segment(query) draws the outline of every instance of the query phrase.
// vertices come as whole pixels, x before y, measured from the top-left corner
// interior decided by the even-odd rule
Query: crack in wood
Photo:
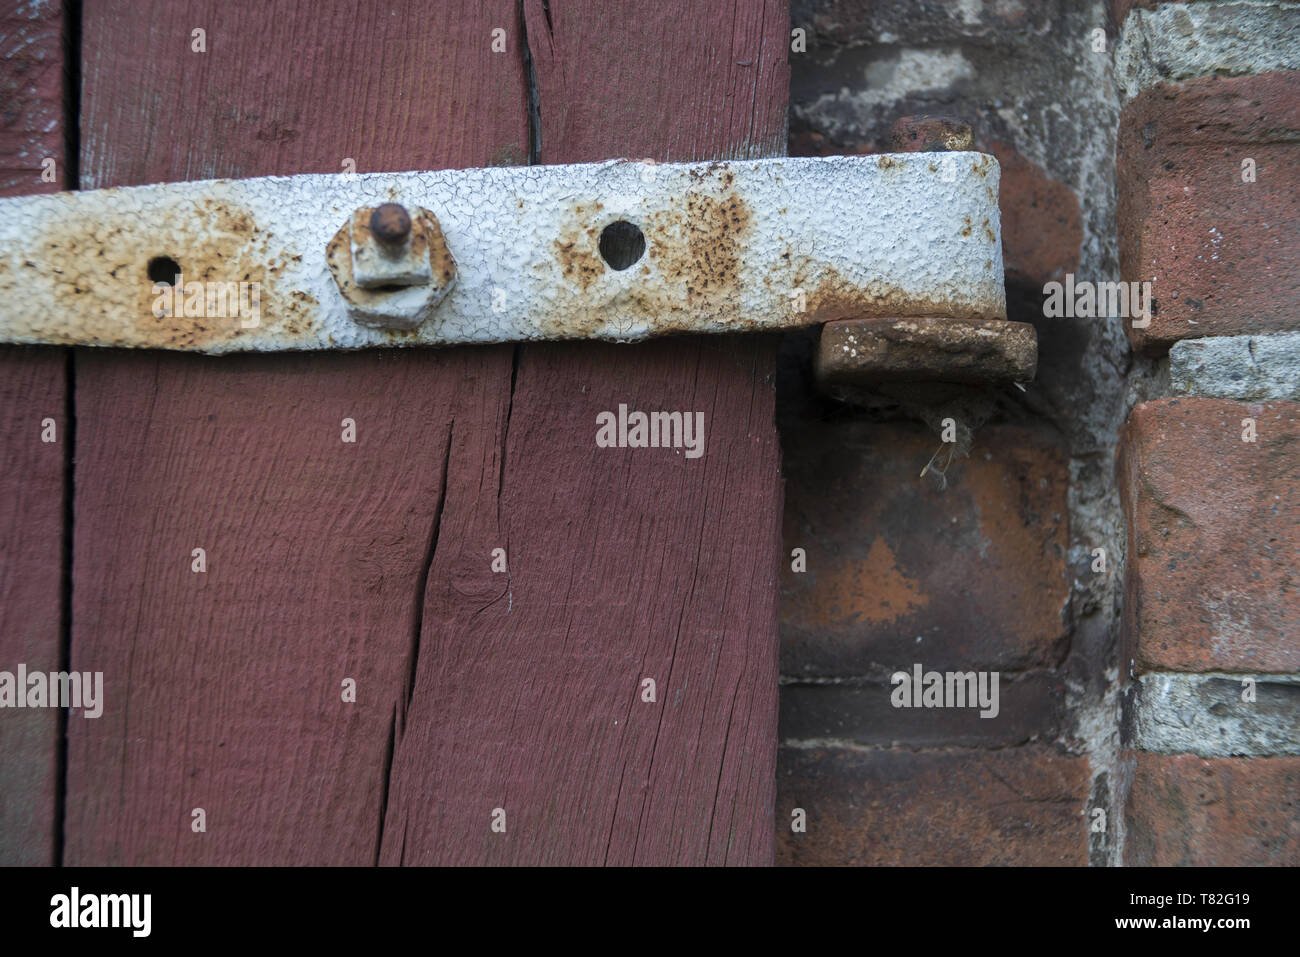
[[[541,134],[540,95],[536,68],[528,38],[524,5],[525,0],[519,0],[517,9],[520,27],[523,62],[526,79],[529,150],[526,164],[530,166],[541,164]],[[544,7],[548,27],[552,33],[549,8]]]

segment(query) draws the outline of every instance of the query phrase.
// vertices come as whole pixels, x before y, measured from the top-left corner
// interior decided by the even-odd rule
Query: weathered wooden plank
[[[382,862],[761,862],[770,860],[776,713],[776,578],[779,480],[772,412],[771,341],[699,339],[629,348],[585,345],[432,354],[228,359],[107,355],[78,358],[85,461],[78,473],[73,664],[106,671],[106,718],[70,726],[68,822],[70,861],[135,863],[358,862],[379,853]],[[364,101],[376,26],[307,8],[233,14],[157,8],[152,36],[166,38],[206,20],[209,50],[247,36],[254,52],[197,73],[185,46],[144,49],[105,13],[86,63],[86,167],[93,185],[197,176],[309,171],[318,152],[388,121],[383,102],[364,116],[339,108],[312,153],[287,117],[304,108],[305,66],[324,62],[303,39],[364,32],[364,53],[324,67]],[[390,48],[433,65],[410,76],[437,89],[447,68],[466,96],[496,98],[463,111],[478,129],[502,119],[496,157],[520,140],[510,104],[522,78],[490,59],[490,27],[505,27],[515,70],[522,64],[511,10],[444,11],[427,31],[415,12],[396,17],[403,39]],[[783,143],[784,77],[758,88],[736,71],[677,122],[700,127],[679,147],[694,157],[759,153],[715,116],[741,94],[755,112],[751,143]],[[684,449],[606,449],[595,446],[595,414],[619,406],[704,414],[704,455],[687,459]],[[696,23],[734,52],[782,45],[772,78],[784,68],[785,5],[769,4],[726,13],[698,9]],[[418,160],[383,154],[363,168],[481,164],[494,158],[459,154],[456,113]],[[621,50],[674,43],[676,25],[623,12],[608,22]],[[174,132],[185,148],[143,145],[163,120],[215,99]],[[665,102],[679,103],[689,81],[659,62],[640,82],[677,89]],[[559,32],[548,53],[551,65],[597,56]],[[361,673],[357,705],[336,705],[337,683],[349,668]],[[571,148],[619,155],[579,124]],[[356,447],[338,442],[339,419],[358,420]],[[538,59],[542,114],[556,75]],[[208,572],[190,572],[191,548],[208,547]],[[494,806],[508,809],[507,835],[489,830]],[[657,702],[641,702],[641,678],[657,678]],[[191,833],[192,808],[206,810],[208,833]],[[494,547],[507,549],[509,572],[491,571]],[[547,10],[527,8],[530,36],[542,27]],[[264,60],[264,49],[295,49],[295,61]],[[543,160],[573,160],[557,144],[543,145]],[[232,156],[227,137],[255,155]],[[484,62],[463,62],[478,41]],[[139,147],[149,159],[117,159]]]
[[[354,168],[358,172],[521,164],[527,162],[528,134],[516,4],[507,0],[354,4],[291,0],[269,4],[242,0],[226,3],[109,0],[86,5],[83,36],[82,188],[167,181],[300,173],[335,173]],[[506,30],[500,52],[493,51],[493,29]],[[195,30],[203,30],[204,53],[195,52]]]
[[[451,438],[496,432],[496,402],[509,397],[512,351],[501,349],[215,359],[177,355],[80,352],[77,357],[78,443],[72,649],[74,667],[105,672],[105,716],[69,724],[67,859],[78,864],[369,863],[379,850],[389,756],[405,709],[424,586],[445,488],[461,487],[445,467]],[[514,2],[324,6],[307,0],[293,4],[103,3],[86,9],[83,117],[83,187],[195,178],[336,171],[351,157],[359,171],[521,162],[527,143],[526,97]],[[508,29],[506,52],[492,52],[492,28]],[[206,548],[207,572],[191,572],[193,548]],[[356,703],[342,702],[341,683],[356,678]],[[205,29],[206,53],[192,52],[192,30]],[[356,443],[342,442],[343,419],[356,421]],[[205,810],[207,833],[192,831],[194,808]]]
[[[744,0],[727,6],[704,0],[648,4],[524,0],[528,40],[538,76],[541,156],[543,162],[583,162],[615,157],[644,158],[676,162],[785,155],[787,138],[789,7],[787,0]]]
[[[772,388],[774,340],[697,337],[631,347],[583,344],[520,346],[499,463],[481,435],[453,444],[453,475],[464,460],[481,478],[450,485],[429,581],[412,703],[395,754],[381,863],[770,863],[776,752],[777,635],[776,608],[781,493]],[[543,162],[567,162],[627,155],[667,160],[759,155],[783,150],[788,16],[785,3],[633,5],[525,1],[525,18],[537,72]],[[689,459],[681,449],[597,448],[596,416],[624,404],[631,410],[703,413],[704,454]],[[509,552],[509,574],[493,576],[484,556],[498,543]],[[642,701],[643,679],[655,679],[656,701]],[[489,826],[498,807],[506,814],[504,834]]]
[[[508,383],[510,358],[461,352],[337,356],[325,370],[291,356],[212,359],[95,353],[77,358],[80,402],[105,414],[79,417],[73,661],[76,668],[104,672],[107,701],[103,718],[70,725],[68,849],[73,861],[137,863],[366,863],[375,860],[389,743],[404,704],[421,594],[444,484],[451,411],[463,408],[467,383]],[[191,832],[192,809],[205,810],[207,833]],[[342,681],[356,679],[356,704],[343,701]],[[343,442],[343,420],[356,421],[356,444]],[[205,549],[206,572],[193,572],[194,548]]]
[[[476,448],[464,454],[483,464],[482,487],[459,497],[450,487],[431,571],[413,702],[395,755],[383,863],[761,863],[770,858],[776,691],[775,586],[777,545],[771,527],[780,509],[767,344],[718,339],[696,349],[682,341],[644,346],[523,347],[507,423],[504,470]],[[704,454],[691,460],[679,449],[597,448],[595,417],[621,403],[633,409],[702,412],[705,425]],[[509,574],[492,576],[486,556],[498,544],[508,550]],[[506,810],[506,834],[489,830],[491,811]],[[655,679],[656,702],[642,701],[643,679]]]
[[[0,135],[0,196],[14,196],[53,192],[66,188],[64,135],[66,130],[64,119],[65,93],[64,19],[60,3],[49,0],[32,2],[5,0],[0,5]]]
[[[32,673],[61,670],[61,599],[63,579],[63,504],[68,433],[65,412],[65,357],[63,349],[42,351],[12,347],[0,351],[0,670],[14,674],[21,663]],[[0,865],[45,865],[55,863],[60,715],[56,708],[12,710],[0,710]],[[57,442],[42,442],[45,420],[52,420]]]
[[[70,423],[66,415],[66,349],[0,348],[0,670],[13,673],[21,663],[31,671],[57,671],[61,668],[64,505]],[[0,197],[65,189],[63,15],[58,2],[28,3],[4,0],[0,8]],[[59,711],[48,709],[0,710],[0,865],[46,865],[58,862]],[[53,442],[42,441],[43,420],[53,420]]]

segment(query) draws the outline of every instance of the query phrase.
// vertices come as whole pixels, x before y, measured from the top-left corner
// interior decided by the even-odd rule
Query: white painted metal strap
[[[354,175],[319,175],[179,183],[0,200],[0,342],[167,348],[213,353],[576,338],[631,340],[663,333],[771,329],[870,315],[1005,318],[995,159],[979,152],[952,152],[660,165],[637,162]],[[435,217],[456,270],[445,295],[414,330],[359,325],[327,261],[327,246],[346,256],[347,225],[365,219],[355,211],[393,202],[404,205],[418,224],[425,209]],[[629,268],[615,269],[601,255],[601,234],[618,220],[640,229],[645,251]],[[356,291],[401,311],[416,294],[410,286]],[[154,280],[176,267],[184,284],[175,294]]]

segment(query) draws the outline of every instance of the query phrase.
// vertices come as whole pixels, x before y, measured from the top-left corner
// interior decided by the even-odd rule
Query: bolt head
[[[328,244],[325,258],[350,317],[360,325],[391,330],[414,330],[427,320],[454,285],[457,269],[435,215],[423,207],[413,206],[409,211],[394,202],[374,209],[364,207],[357,209]],[[406,240],[396,247],[380,242],[382,227],[395,213],[384,212],[386,206],[401,214],[396,221],[406,220]]]
[[[411,220],[407,211],[402,205],[395,203],[385,203],[375,208],[371,215],[370,222],[371,231],[377,240],[388,246],[396,246],[405,243],[411,233]]]

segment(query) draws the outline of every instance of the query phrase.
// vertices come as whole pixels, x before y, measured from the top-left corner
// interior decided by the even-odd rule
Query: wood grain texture
[[[625,347],[582,343],[390,354],[221,358],[78,353],[79,430],[72,655],[75,666],[106,671],[106,717],[69,726],[68,857],[72,863],[764,863],[772,860],[777,672],[776,608],[781,485],[772,395],[773,340],[708,337]],[[307,3],[269,13],[250,7],[155,7],[148,38],[95,8],[97,46],[85,59],[84,144],[92,184],[337,169],[339,143],[364,141],[380,152],[358,155],[358,170],[487,165],[527,142],[520,21],[516,5],[402,6],[397,26]],[[642,65],[636,81],[690,112],[624,150],[625,120],[603,129],[577,111],[541,148],[545,163],[637,153],[672,158],[755,155],[784,145],[785,82],[756,86],[742,68],[710,74],[711,87],[690,94],[671,53],[681,25],[631,9],[550,2],[557,23],[606,22],[580,35],[555,26],[546,63],[536,56],[539,103],[603,97],[606,111],[624,111],[601,53],[615,45]],[[597,449],[596,414],[619,407],[704,413],[705,454],[689,461],[678,449]],[[757,56],[787,35],[785,4],[741,4],[739,11],[693,7],[712,49]],[[208,49],[242,49],[219,70],[190,62],[156,39],[207,22]],[[414,58],[372,77],[373,35],[392,30],[391,55]],[[339,680],[360,674],[357,704],[338,702]],[[358,444],[339,443],[339,419],[357,419]],[[192,547],[208,548],[208,573],[189,571]],[[490,53],[494,26],[507,29],[508,53]],[[560,66],[594,82],[557,87]],[[207,834],[190,832],[193,807],[207,811]],[[657,702],[640,701],[641,678],[656,678]],[[507,809],[507,833],[490,830],[492,808]],[[507,549],[508,573],[491,571],[494,547]],[[524,5],[531,37],[547,11]]]
[[[67,858],[73,864],[366,864],[376,860],[394,728],[406,701],[429,552],[437,520],[453,413],[461,408],[463,430],[479,414],[494,435],[490,399],[509,395],[511,349],[221,358],[82,350],[77,354],[78,443],[72,656],[74,667],[105,672],[105,715],[69,723]],[[514,3],[460,4],[354,4],[87,4],[83,110],[84,187],[208,177],[337,171],[344,155],[356,158],[358,170],[484,165],[518,151],[528,132],[521,54],[492,54],[490,30],[500,18],[517,21]],[[190,30],[206,28],[208,54],[190,53]],[[207,573],[190,571],[195,547],[207,549]],[[357,443],[341,442],[343,418],[356,421]],[[356,704],[341,701],[345,677],[357,680]],[[206,834],[191,830],[193,808],[206,811]]]
[[[0,350],[0,669],[13,674],[21,663],[31,672],[60,670],[62,616],[64,496],[68,433],[65,412],[66,357],[62,349],[39,350],[14,347]],[[11,710],[0,710],[0,866],[55,864],[59,714],[55,708]],[[47,444],[41,441],[42,420],[53,418],[59,441]]]
[[[64,23],[61,4],[52,0],[42,2],[0,1],[0,197],[52,192],[65,188],[64,137],[65,74]],[[55,160],[55,179],[48,181],[42,179],[42,163],[46,158]]]
[[[69,733],[68,856],[75,863],[372,863],[375,857],[393,723],[405,706],[422,589],[437,524],[453,410],[508,392],[510,355],[463,351],[333,356],[327,367],[292,356],[211,358],[94,352],[78,356],[78,399],[100,414],[79,416],[72,664],[105,674],[106,713],[96,721],[71,719]],[[192,809],[205,809],[207,833],[191,832]],[[207,572],[192,572],[192,549],[205,548]],[[356,679],[356,704],[342,701],[343,679]],[[356,444],[342,442],[344,418],[356,422]]]
[[[678,864],[771,863],[773,851],[777,683],[777,581],[781,492],[772,382],[776,338],[691,337],[629,347],[577,343],[522,346],[504,435],[502,468],[476,448],[465,454],[483,471],[464,501],[457,482],[450,487],[428,589],[414,695],[395,755],[381,863]],[[687,159],[783,153],[788,82],[784,43],[789,20],[785,4],[685,5],[689,8],[525,1],[525,17],[536,68],[543,162],[575,162],[621,156]],[[623,404],[631,410],[704,412],[706,453],[693,461],[673,449],[597,449],[595,416]],[[480,555],[501,540],[509,550],[509,580],[495,583]],[[642,679],[656,681],[657,702],[641,701]],[[505,810],[505,834],[488,827],[495,808]],[[446,541],[479,543],[443,553]]]
[[[451,471],[479,475],[480,482],[450,485],[430,574],[414,693],[395,755],[381,863],[688,864],[770,862],[775,776],[777,523],[781,502],[772,406],[771,340],[709,338],[628,347],[590,344],[522,349],[505,432],[503,468],[481,432],[463,436],[457,419]],[[704,413],[705,453],[692,461],[677,449],[597,448],[596,415],[619,406]],[[497,543],[508,550],[509,576],[492,575],[485,557]],[[489,830],[495,807],[506,812],[506,833]],[[641,700],[643,679],[655,679],[656,702]]]
[[[82,187],[299,173],[338,173],[346,157],[355,160],[357,173],[527,163],[528,133],[518,14],[514,0],[403,0],[381,4],[323,0],[282,0],[273,4],[244,0],[95,1],[85,4],[83,56]],[[504,52],[492,52],[492,29],[506,29]],[[194,29],[205,30],[206,53],[192,52]]]
[[[708,0],[680,0],[670,3],[523,0],[528,41],[537,76],[542,161],[547,163],[596,161],[613,157],[646,158],[678,162],[785,155],[789,72],[790,17],[787,0],[747,0],[725,5]]]
[[[21,662],[31,671],[60,670],[61,650],[65,481],[68,459],[65,349],[0,348],[0,669],[12,673]],[[63,101],[63,21],[59,3],[24,3],[2,0],[0,14],[0,197],[59,190],[65,184]],[[60,718],[57,709],[8,710],[0,711],[0,866],[56,863],[57,799]],[[42,419],[54,419],[57,442],[41,442]],[[55,180],[43,182],[41,162],[47,157],[55,160]]]

